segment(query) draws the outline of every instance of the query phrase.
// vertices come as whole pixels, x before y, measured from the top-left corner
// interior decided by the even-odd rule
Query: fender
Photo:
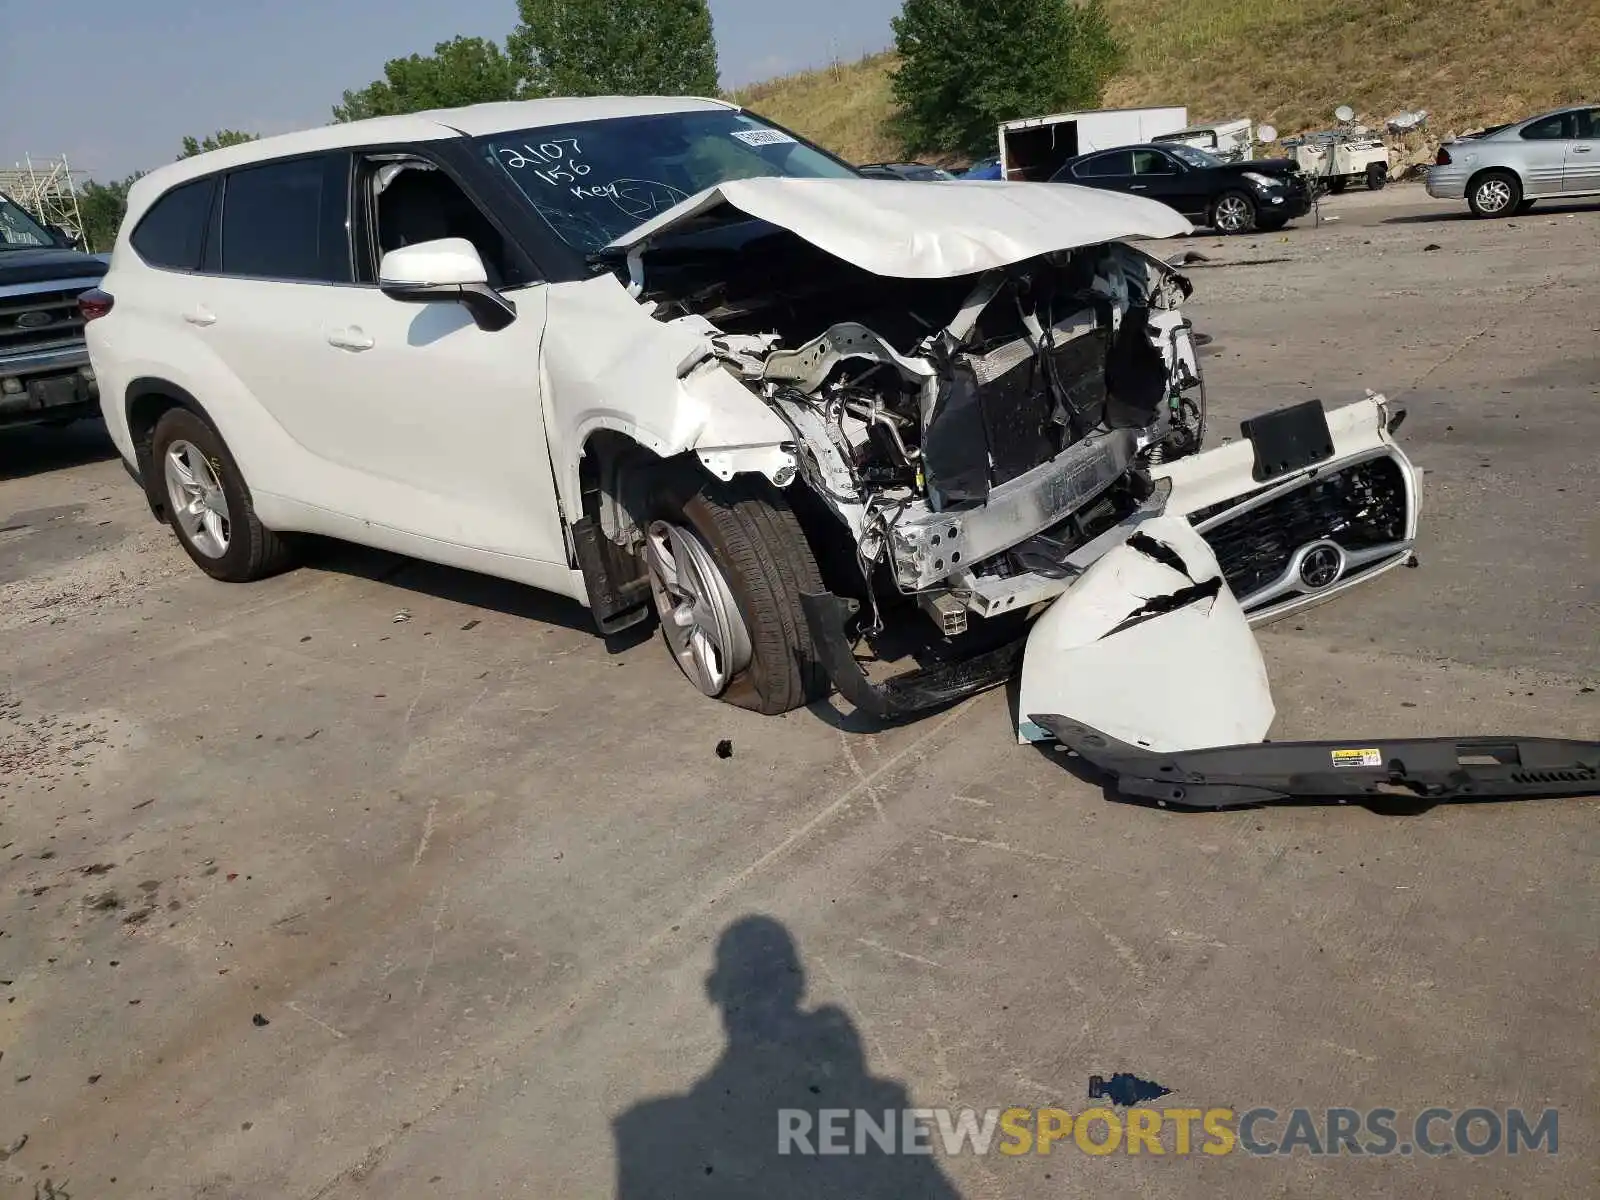
[[[758,472],[780,487],[792,481],[796,470],[792,432],[784,421],[716,359],[712,342],[714,327],[699,319],[659,322],[610,273],[586,281],[550,285],[547,330],[541,352],[541,382],[547,431],[563,511],[582,513],[579,464],[589,437],[603,429],[623,434],[665,459],[692,451],[710,473],[725,480],[746,472]]]

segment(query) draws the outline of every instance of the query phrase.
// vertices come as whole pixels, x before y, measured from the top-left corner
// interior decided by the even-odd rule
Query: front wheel
[[[1256,227],[1257,211],[1253,198],[1241,191],[1230,191],[1223,194],[1216,202],[1213,209],[1212,223],[1222,234],[1246,234]]]
[[[1477,178],[1470,186],[1468,194],[1469,207],[1475,216],[1481,218],[1499,218],[1514,214],[1522,202],[1522,190],[1519,179],[1509,171],[1491,171]]]
[[[646,539],[646,557],[652,591],[668,651],[689,681],[706,696],[769,715],[784,713],[827,695],[828,684],[798,600],[802,592],[822,592],[821,576],[798,522],[781,493],[762,479],[742,477],[724,485],[700,474],[686,472],[656,489]]]

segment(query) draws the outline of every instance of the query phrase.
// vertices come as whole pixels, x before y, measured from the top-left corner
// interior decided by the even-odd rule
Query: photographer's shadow
[[[643,1101],[614,1121],[618,1166],[617,1200],[950,1200],[960,1196],[930,1153],[886,1153],[870,1135],[857,1153],[855,1113],[862,1112],[881,1125],[887,1111],[897,1133],[911,1099],[901,1084],[869,1075],[860,1036],[847,1014],[833,1006],[803,1011],[804,975],[794,939],[777,919],[745,916],[723,931],[706,991],[721,1013],[728,1042],[717,1063],[687,1094]],[[850,1110],[840,1129],[849,1153],[820,1154],[819,1112]],[[782,1128],[808,1134],[788,1141],[789,1153],[779,1153]]]

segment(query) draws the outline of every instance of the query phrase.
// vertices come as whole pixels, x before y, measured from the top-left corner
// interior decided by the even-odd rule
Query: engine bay
[[[1165,263],[1119,241],[1066,250],[978,274],[945,279],[903,279],[870,274],[760,221],[685,230],[652,250],[648,280],[635,278],[633,292],[659,319],[702,327],[723,363],[787,422],[795,435],[800,480],[850,532],[862,582],[874,611],[889,592],[918,601],[946,634],[964,631],[968,612],[985,617],[1017,603],[994,605],[985,593],[1020,575],[1049,580],[1038,599],[1063,589],[1073,570],[1071,555],[1139,510],[1157,490],[1149,470],[1198,451],[1204,427],[1204,388],[1189,324],[1179,310],[1191,286]]]

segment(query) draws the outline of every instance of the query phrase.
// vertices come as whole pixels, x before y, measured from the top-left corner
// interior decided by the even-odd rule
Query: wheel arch
[[[1479,168],[1470,175],[1465,185],[1463,195],[1470,203],[1474,190],[1485,177],[1492,174],[1509,176],[1514,180],[1520,198],[1525,198],[1527,190],[1526,181],[1518,170],[1512,167],[1500,164],[1494,164]]]
[[[175,408],[187,409],[216,430],[217,424],[201,403],[185,388],[168,380],[147,376],[133,379],[127,387],[124,400],[124,413],[135,452],[135,466],[151,512],[159,520],[166,520],[166,500],[152,461],[153,434],[157,424],[165,413]]]

